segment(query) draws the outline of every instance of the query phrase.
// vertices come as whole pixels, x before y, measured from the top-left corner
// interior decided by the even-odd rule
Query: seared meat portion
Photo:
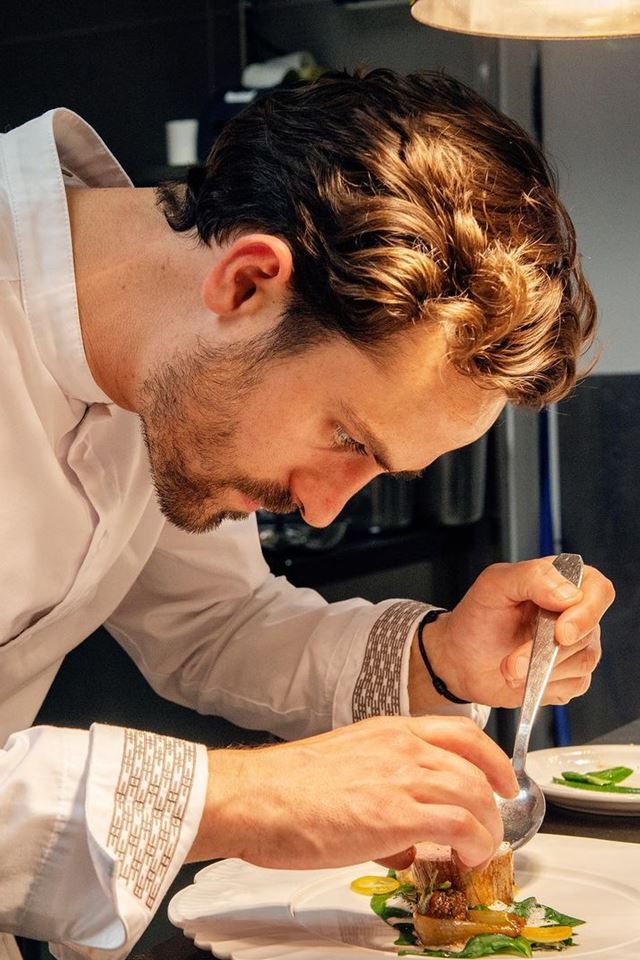
[[[510,904],[513,900],[513,855],[509,844],[503,843],[490,863],[482,870],[462,870],[452,854],[451,847],[425,842],[417,845],[416,857],[411,867],[397,872],[397,876],[400,881],[413,883],[419,891],[431,891],[444,882],[450,882],[453,888],[461,891],[465,894],[468,905],[489,904],[498,901]]]
[[[425,913],[430,916],[440,919],[452,919],[465,920],[467,917],[467,901],[464,892],[451,889],[452,890],[436,890],[430,895]]]

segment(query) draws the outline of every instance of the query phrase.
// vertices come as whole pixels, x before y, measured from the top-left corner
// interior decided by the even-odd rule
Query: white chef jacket
[[[30,726],[65,655],[103,622],[161,696],[249,728],[266,729],[288,739],[306,736],[376,714],[409,714],[407,686],[410,639],[426,605],[410,601],[326,603],[319,595],[271,575],[260,551],[255,518],[228,523],[202,536],[182,532],[164,520],[155,500],[137,416],[114,405],[93,380],[85,357],[79,324],[65,186],[132,186],[128,178],[95,132],[74,113],[60,108],[0,137],[0,530],[2,534],[0,628],[0,816],[0,931],[48,940],[57,958],[124,957],[149,921],[193,843],[203,808],[208,773],[205,747],[178,739],[98,724],[87,731]],[[441,712],[468,713],[483,723],[487,710],[452,706]]]

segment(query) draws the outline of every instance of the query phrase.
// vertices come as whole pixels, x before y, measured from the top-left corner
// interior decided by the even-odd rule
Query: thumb
[[[376,860],[377,863],[384,867],[392,869],[406,869],[412,864],[415,858],[416,852],[415,845],[389,857]]]

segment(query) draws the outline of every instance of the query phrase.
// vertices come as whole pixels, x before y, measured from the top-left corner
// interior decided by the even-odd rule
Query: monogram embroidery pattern
[[[414,601],[401,601],[387,608],[374,624],[370,633],[361,670],[354,688],[352,703],[354,722],[368,717],[380,715],[398,715],[400,711],[400,676],[402,657],[410,625],[426,608],[425,604]]]
[[[106,845],[116,855],[119,865],[119,876],[132,891],[149,909],[153,907],[176,849],[194,775],[197,746],[190,742],[138,730],[126,729],[122,764],[116,792],[113,816]]]

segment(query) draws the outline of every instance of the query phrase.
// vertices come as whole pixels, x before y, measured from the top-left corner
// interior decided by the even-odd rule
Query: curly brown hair
[[[513,402],[536,407],[563,397],[576,382],[578,358],[593,341],[596,321],[595,302],[581,269],[572,222],[557,193],[556,179],[545,157],[523,129],[462,83],[439,73],[421,72],[403,76],[385,68],[369,71],[326,73],[314,82],[280,89],[251,104],[226,126],[204,165],[190,169],[186,186],[172,182],[159,188],[158,200],[172,228],[183,231],[196,230],[201,241],[223,243],[254,229],[280,236],[291,246],[294,267],[290,297],[273,345],[281,352],[294,353],[331,334],[340,334],[383,361],[388,341],[418,323],[440,324],[445,331],[451,363],[479,384],[503,390]]]

